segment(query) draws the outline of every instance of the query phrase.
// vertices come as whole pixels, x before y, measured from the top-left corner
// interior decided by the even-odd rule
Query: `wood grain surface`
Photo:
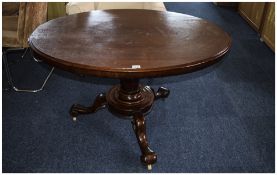
[[[114,10],[94,11],[76,14],[55,19],[41,25],[33,32],[29,39],[29,43],[35,56],[38,57],[57,67],[70,71],[102,77],[119,78],[138,78],[164,76],[184,73],[193,71],[209,65],[217,61],[230,49],[231,43],[231,37],[215,24],[199,18],[183,14],[171,12],[163,12],[151,10],[138,10],[122,9],[120,10]]]

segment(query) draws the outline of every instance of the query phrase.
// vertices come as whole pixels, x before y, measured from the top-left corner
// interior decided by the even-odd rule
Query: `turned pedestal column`
[[[151,170],[151,165],[157,161],[157,157],[156,153],[149,148],[149,146],[146,135],[146,126],[145,117],[147,113],[149,113],[153,104],[154,100],[161,98],[166,98],[169,94],[169,90],[165,88],[160,87],[156,93],[152,88],[148,86],[144,86],[140,84],[138,79],[121,79],[119,85],[115,85],[109,90],[107,94],[102,93],[97,96],[94,102],[91,106],[86,107],[78,104],[74,104],[70,109],[70,113],[74,121],[76,121],[78,114],[88,114],[93,113],[102,108],[108,107],[109,111],[121,118],[131,119],[132,125],[142,154],[141,157],[141,162],[149,167],[147,168]]]

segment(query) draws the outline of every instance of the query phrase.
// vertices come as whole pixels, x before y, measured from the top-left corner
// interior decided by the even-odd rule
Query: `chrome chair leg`
[[[24,58],[30,50],[29,46],[28,48],[26,48],[22,56],[21,56],[23,60]]]
[[[30,52],[30,48],[29,47],[27,48],[26,49],[21,57],[22,57],[22,59]],[[33,55],[33,60],[37,62],[42,62],[42,60],[36,59]]]
[[[42,62],[42,60],[37,59],[33,56],[34,61],[38,62]]]
[[[3,60],[4,64],[7,77],[8,82],[11,87],[12,87],[14,91],[19,92],[30,92],[35,93],[40,91],[43,90],[44,87],[48,80],[52,74],[54,70],[54,68],[53,66],[43,83],[39,89],[20,89],[15,86],[11,75],[10,70],[7,59],[7,51],[3,51]],[[22,56],[23,59],[26,56]],[[25,52],[24,54],[26,54]]]

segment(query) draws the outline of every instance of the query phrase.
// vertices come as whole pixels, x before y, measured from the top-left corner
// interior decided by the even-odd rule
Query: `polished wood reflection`
[[[38,27],[29,38],[30,46],[35,52],[36,57],[43,59],[56,66],[70,71],[102,77],[119,78],[138,78],[164,76],[189,72],[205,67],[215,62],[230,49],[231,39],[229,35],[217,26],[205,20],[193,16],[170,12],[163,12],[151,10],[134,10],[126,9],[124,10],[114,10],[94,11],[76,14],[52,20]]]
[[[220,60],[225,53],[230,49],[231,43],[231,39],[229,35],[213,23],[207,21],[193,16],[170,12],[164,12],[149,10],[127,10],[110,10],[86,12],[59,18],[50,21],[38,27],[29,38],[30,46],[36,58],[44,60],[50,64],[68,71],[95,76],[114,78],[120,79],[120,84],[114,86],[107,92],[98,95],[91,106],[86,106],[75,104],[71,107],[70,113],[74,121],[81,115],[93,113],[100,109],[108,107],[109,111],[121,118],[130,119],[141,151],[141,162],[149,167],[157,161],[157,154],[150,149],[146,134],[146,124],[145,117],[151,110],[155,100],[168,98],[170,92],[167,88],[161,87],[156,91],[149,86],[140,84],[139,79],[149,77],[153,77],[166,76],[190,72],[206,67]]]

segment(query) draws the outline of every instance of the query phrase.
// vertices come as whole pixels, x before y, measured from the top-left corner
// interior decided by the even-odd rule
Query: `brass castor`
[[[152,170],[152,166],[153,165],[149,164],[148,163],[147,168],[150,172]]]

